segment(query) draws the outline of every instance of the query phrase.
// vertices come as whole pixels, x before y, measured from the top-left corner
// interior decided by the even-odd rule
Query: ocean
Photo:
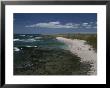
[[[24,47],[36,47],[51,48],[61,48],[62,49],[66,47],[66,45],[65,44],[60,42],[56,39],[54,39],[56,38],[49,35],[34,34],[14,34],[14,40],[13,38],[14,44],[14,51],[19,51],[20,50],[19,47],[21,48]]]

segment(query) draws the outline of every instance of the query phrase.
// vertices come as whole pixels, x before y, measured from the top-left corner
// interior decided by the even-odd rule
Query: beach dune
[[[70,52],[76,55],[81,58],[81,62],[88,61],[86,62],[91,62],[92,66],[91,71],[89,73],[92,75],[96,75],[96,72],[97,68],[96,70],[97,66],[97,54],[90,45],[86,44],[86,41],[84,40],[74,39],[70,39],[62,37],[56,37],[57,40],[66,44],[68,48],[69,51],[70,49]]]

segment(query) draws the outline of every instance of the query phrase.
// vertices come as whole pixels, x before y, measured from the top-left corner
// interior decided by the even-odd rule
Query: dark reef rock
[[[18,53],[19,52],[14,52],[14,75],[88,75],[86,74],[90,71],[91,65],[89,62],[80,62],[80,58],[75,55],[74,55],[70,52],[66,50],[60,49],[43,48],[41,47],[35,48],[34,46],[33,48],[31,47],[28,48],[24,47],[25,48],[21,47],[24,49]]]

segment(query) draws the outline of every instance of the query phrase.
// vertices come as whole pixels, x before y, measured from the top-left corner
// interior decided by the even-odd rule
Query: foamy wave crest
[[[36,46],[25,46],[28,47],[38,47]]]
[[[25,42],[35,42],[37,40],[33,39],[14,39],[14,41],[18,41]]]
[[[26,36],[24,35],[19,35],[22,36]]]
[[[35,37],[35,39],[41,39],[43,37]]]
[[[28,47],[33,47],[31,46],[25,46]]]
[[[17,47],[14,47],[14,51],[19,51],[21,50]]]
[[[24,40],[24,42],[35,42],[37,40],[33,39],[28,39]]]
[[[15,39],[12,41],[19,41],[19,39]]]

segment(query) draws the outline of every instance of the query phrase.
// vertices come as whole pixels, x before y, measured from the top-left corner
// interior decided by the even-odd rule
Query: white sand
[[[91,65],[93,65],[90,72],[89,73],[89,74],[94,75],[96,75],[96,72],[97,68],[96,70],[97,66],[97,54],[90,45],[84,43],[87,41],[75,39],[71,40],[73,39],[69,39],[61,37],[60,37],[55,38],[61,42],[65,43],[68,47],[69,50],[74,54],[81,58],[81,62],[87,61],[90,62],[94,63]]]

